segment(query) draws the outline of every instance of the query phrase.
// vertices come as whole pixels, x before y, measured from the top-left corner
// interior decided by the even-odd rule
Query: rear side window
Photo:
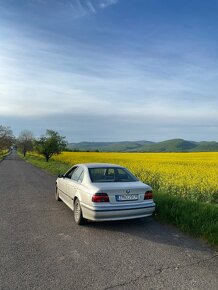
[[[93,183],[102,182],[131,182],[138,181],[138,179],[131,173],[126,169],[125,168],[109,167],[102,167],[100,168],[89,168],[89,170],[90,178]]]
[[[78,180],[82,181],[84,176],[84,172],[82,167],[78,167],[73,173],[71,177],[71,179],[75,181],[80,181]]]

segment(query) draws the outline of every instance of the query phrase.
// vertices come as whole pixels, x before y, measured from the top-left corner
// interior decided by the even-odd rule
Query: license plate
[[[116,195],[116,201],[129,201],[138,200],[138,195],[136,194],[128,194],[128,195],[126,194],[124,195]]]

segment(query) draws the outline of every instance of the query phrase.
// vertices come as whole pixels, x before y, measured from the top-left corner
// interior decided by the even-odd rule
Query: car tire
[[[86,220],[86,219],[83,218],[82,209],[78,198],[76,198],[74,204],[74,219],[77,225],[81,225],[85,224]]]
[[[59,199],[58,189],[56,185],[55,193],[55,197],[56,201],[61,201],[60,197]]]

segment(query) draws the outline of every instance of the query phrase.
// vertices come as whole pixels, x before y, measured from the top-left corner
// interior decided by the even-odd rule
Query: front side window
[[[91,180],[93,183],[102,182],[134,182],[139,180],[131,173],[126,169],[125,168],[109,167],[100,167],[98,168],[89,168],[89,172]]]
[[[64,177],[71,179],[71,178],[73,174],[76,170],[78,167],[74,167],[64,175],[66,176]]]

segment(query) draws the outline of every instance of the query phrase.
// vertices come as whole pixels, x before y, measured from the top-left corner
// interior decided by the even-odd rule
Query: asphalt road
[[[21,160],[16,154],[13,154],[0,163],[0,289],[96,289],[203,289],[218,289],[218,257],[216,252],[204,243],[189,237],[172,227],[160,224],[152,218],[128,221],[96,223],[90,222],[85,226],[81,227],[74,224],[72,211],[62,202],[55,201],[54,196],[55,177]]]

